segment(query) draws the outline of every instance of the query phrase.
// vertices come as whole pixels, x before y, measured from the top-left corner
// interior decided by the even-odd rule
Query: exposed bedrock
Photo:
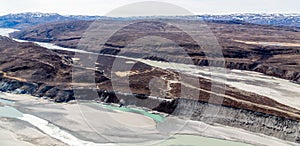
[[[300,126],[299,121],[269,114],[249,110],[218,105],[209,104],[206,102],[202,102],[193,100],[185,99],[180,98],[171,100],[167,100],[139,95],[139,97],[121,94],[117,95],[111,92],[106,92],[106,96],[99,97],[104,99],[109,97],[111,94],[110,98],[116,98],[118,97],[124,99],[127,105],[133,105],[141,107],[145,107],[153,110],[166,113],[183,118],[190,118],[191,120],[202,121],[211,124],[215,124],[213,123],[239,128],[256,133],[260,133],[271,136],[288,141],[300,143],[300,133],[299,135]],[[120,101],[115,99],[114,101]],[[212,112],[209,110],[213,109]]]
[[[12,92],[18,94],[33,94],[38,87],[38,85],[36,84],[29,83],[17,81],[15,80],[11,80],[1,79],[0,77],[0,91],[3,92]]]
[[[41,84],[31,83],[24,82],[15,80],[7,79],[0,78],[0,91],[3,92],[9,92],[17,94],[27,94],[38,97],[44,97],[55,101],[56,102],[67,102],[71,100],[74,100],[74,95],[72,90],[70,90],[53,86],[49,86]]]
[[[261,133],[288,141],[300,143],[300,134],[299,136],[300,125],[298,121],[286,118],[263,113],[249,110],[217,105],[210,104],[193,100],[184,99],[164,100],[152,98],[144,99],[148,102],[144,102],[137,98],[125,98],[128,100],[125,102],[139,106],[150,108],[154,110],[167,113],[184,118],[189,118],[193,120],[206,122],[211,124],[215,123],[244,129],[252,132]],[[216,113],[212,112],[209,112],[210,109],[217,110]]]
[[[258,133],[262,133],[267,135],[294,142],[300,143],[300,134],[299,136],[300,125],[298,121],[286,118],[263,113],[249,110],[230,107],[226,106],[214,105],[198,101],[186,99],[173,99],[173,100],[147,96],[143,94],[134,94],[134,95],[122,93],[116,93],[111,91],[91,89],[90,90],[82,89],[76,89],[76,91],[64,89],[57,86],[50,86],[42,84],[29,83],[8,79],[0,79],[0,91],[21,94],[29,94],[38,97],[43,97],[51,99],[57,102],[67,102],[75,99],[75,95],[77,100],[94,100],[109,103],[120,103],[121,99],[124,100],[124,105],[132,105],[146,108],[184,118],[189,118],[193,120],[206,122],[210,124],[216,123],[239,128]],[[91,92],[98,92],[98,97],[92,97]],[[210,113],[208,107],[218,111],[215,113]]]
[[[230,107],[210,104],[204,102],[200,102],[192,100],[184,99],[177,99],[173,101],[166,101],[155,109],[165,109],[164,108],[166,104],[170,107],[174,107],[174,111],[171,112],[172,115],[177,116],[184,118],[188,118],[192,120],[200,121],[211,124],[220,124],[224,125],[243,129],[249,131],[257,133],[261,133],[266,135],[293,142],[300,143],[300,133],[299,135],[300,126],[299,122],[295,120],[263,113],[249,110]],[[209,112],[212,108],[214,112]],[[161,110],[159,111],[165,111]]]
[[[207,103],[184,99],[179,99],[177,109],[173,114],[179,116],[189,115],[186,113],[191,111],[190,107],[194,107],[192,116],[191,117],[192,120],[203,121],[208,121],[208,123],[218,123],[223,125],[235,127],[258,133],[261,133],[278,138],[289,141],[300,143],[300,136],[299,134],[300,126],[298,121],[272,115],[254,111],[223,106],[217,105],[207,104]],[[217,114],[209,112],[209,109],[217,110]]]
[[[264,113],[249,110],[218,105],[208,104],[207,102],[203,102],[192,100],[179,98],[171,100],[158,98],[154,97],[150,97],[146,95],[140,94],[133,95],[121,93],[116,93],[108,91],[98,91],[99,96],[98,99],[103,102],[114,103],[120,103],[120,99],[123,100],[124,105],[132,105],[140,107],[143,107],[157,111],[166,113],[183,118],[190,118],[191,120],[202,121],[211,124],[215,124],[213,123],[244,129],[252,132],[265,134],[271,136],[288,141],[300,143],[300,133],[299,135],[300,126],[299,121],[287,118]],[[209,112],[212,108],[214,112]]]

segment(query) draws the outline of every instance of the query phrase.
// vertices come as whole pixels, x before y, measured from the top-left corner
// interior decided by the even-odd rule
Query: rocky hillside
[[[300,29],[287,27],[266,26],[264,25],[251,24],[239,21],[225,21],[208,21],[207,24],[215,35],[220,43],[224,57],[226,61],[225,63],[227,68],[245,70],[255,71],[289,80],[300,83],[300,68],[299,64],[300,60],[299,54],[300,42]],[[56,44],[63,47],[76,48],[79,41],[82,35],[92,22],[93,21],[72,21],[68,22],[59,22],[50,24],[46,24],[31,28],[12,34],[13,37],[26,40],[48,42]],[[131,31],[131,34],[121,32],[117,34],[107,42],[106,47],[101,53],[113,54],[117,54],[126,44],[134,39],[136,34],[143,35],[150,32],[157,36],[164,36],[167,29],[170,32],[174,31],[171,27],[156,23],[141,23],[135,26],[126,28],[120,31]],[[186,51],[197,65],[204,66],[208,65],[205,55],[197,45],[192,42],[186,42],[186,36],[176,32],[175,32],[170,36],[166,36],[171,39],[176,40],[180,47],[184,47]],[[140,50],[142,48],[132,48],[132,50],[128,49],[126,51],[132,56],[139,56],[136,50]],[[123,22],[114,20],[113,20],[107,20],[102,22],[117,25]],[[180,56],[180,59],[175,59],[176,62],[186,62],[186,58]],[[100,53],[92,47],[86,51],[89,51]],[[171,52],[167,52],[171,57],[178,54]],[[146,30],[144,28],[152,28]]]
[[[90,90],[97,90],[101,93],[105,91],[113,92],[111,96],[113,102],[118,102],[118,99],[115,99],[114,92],[120,94],[124,93],[124,97],[128,93],[139,94],[146,97],[150,96],[158,97],[164,99],[169,99],[182,98],[181,90],[184,86],[189,93],[195,93],[201,91],[198,98],[188,93],[184,98],[191,99],[198,101],[207,102],[209,98],[211,87],[211,81],[207,79],[199,78],[199,83],[194,79],[195,77],[188,75],[180,76],[176,71],[170,70],[166,70],[150,66],[140,62],[136,62],[131,70],[126,70],[126,66],[131,66],[132,60],[119,58],[118,61],[122,67],[117,70],[112,70],[116,58],[107,56],[99,55],[95,68],[88,68],[81,64],[77,64],[73,59],[74,55],[72,52],[60,51],[52,51],[32,43],[20,43],[12,40],[6,37],[1,37],[0,42],[1,46],[0,50],[2,55],[0,62],[1,77],[2,81],[1,86],[1,91],[16,91],[21,93],[25,92],[31,94],[41,97],[46,97],[57,98],[57,101],[68,101],[74,98],[72,94],[71,87],[76,88],[84,87]],[[226,86],[226,96],[221,95],[224,100],[223,105],[238,108],[243,108],[263,112],[269,111],[271,114],[275,114],[279,116],[285,115],[294,119],[300,118],[286,113],[300,113],[299,111],[281,104],[271,99],[255,94],[236,89],[232,87]],[[130,80],[129,84],[130,92],[126,88],[126,81],[128,77]],[[64,91],[68,92],[68,97],[64,97],[66,93],[58,93]],[[114,88],[113,90],[111,78],[114,78]],[[89,97],[87,93],[88,98],[95,100],[99,97]],[[277,107],[278,109],[273,111],[270,107]],[[216,88],[225,88],[220,85],[217,85]],[[95,83],[88,82],[94,80],[97,86],[95,89]],[[178,78],[186,78],[182,81]],[[166,90],[166,84],[170,87]],[[89,75],[90,74],[95,74],[95,76]],[[72,75],[74,78],[72,81]]]
[[[10,14],[2,16],[0,16],[0,27],[3,28],[10,28],[21,29],[27,27],[33,26],[47,22],[63,21],[67,20],[71,20],[73,19],[57,14],[39,13],[21,13],[19,14]]]
[[[232,20],[237,20],[255,24],[269,25],[278,26],[285,26],[300,27],[300,14],[258,14],[250,13],[248,14],[240,14],[220,15],[199,15],[198,17],[204,20],[221,20],[225,21]]]
[[[112,70],[115,57],[111,57],[99,55],[94,68],[87,68],[82,64],[78,64],[74,58],[74,53],[65,51],[52,51],[32,43],[20,43],[12,40],[6,37],[0,37],[0,53],[2,54],[0,60],[0,91],[35,95],[33,96],[51,99],[57,102],[66,102],[75,99],[74,91],[82,93],[75,97],[82,100],[93,100],[111,103],[120,103],[121,99],[125,105],[133,105],[147,108],[158,111],[172,114],[176,116],[186,116],[192,107],[191,119],[196,120],[205,121],[214,118],[213,122],[261,133],[287,140],[299,142],[299,135],[295,134],[299,130],[297,126],[300,117],[300,111],[291,107],[284,105],[269,98],[253,93],[246,92],[229,86],[225,87],[225,94],[218,94],[211,91],[211,81],[206,79],[184,75],[185,81],[180,81],[177,71],[170,70],[165,70],[153,67],[137,61],[131,70],[122,70],[126,65],[130,66],[132,60],[128,59],[120,59],[120,71]],[[216,117],[212,117],[202,114],[205,109],[208,105],[219,106],[221,112]],[[211,94],[215,95],[214,98],[224,99],[221,104],[209,102]],[[128,94],[125,81],[130,79],[129,85],[132,95]],[[89,83],[90,79],[94,80],[97,85]],[[91,93],[95,91],[99,94],[95,97]],[[114,78],[115,83],[112,89],[112,78]],[[199,93],[199,97],[195,97],[193,93]],[[221,85],[217,85],[216,89],[223,88]],[[185,87],[185,93],[179,93]],[[72,72],[72,66],[76,71]],[[71,79],[72,76],[78,80]],[[92,72],[96,76],[91,76]],[[253,119],[258,120],[253,123]]]
[[[58,51],[49,50],[33,43],[23,43],[17,42],[9,38],[0,36],[0,51],[1,55],[0,62],[0,91],[34,95],[35,96],[53,99],[57,102],[66,102],[75,99],[72,87],[86,87],[94,90],[95,84],[88,82],[90,77],[94,80],[98,87],[99,94],[105,91],[112,91],[112,84],[110,81],[111,73],[115,73],[111,70],[115,58],[104,56],[99,57],[96,70],[80,65],[72,66],[74,61],[72,58],[74,56],[74,52]],[[139,65],[134,68],[131,72],[134,73],[134,80],[131,81],[132,87],[133,94],[149,94],[148,82],[155,76],[169,76],[169,72],[140,63]],[[115,72],[117,81],[120,85],[124,84],[125,79],[128,71],[124,72]],[[78,82],[72,80],[72,77],[79,78]],[[113,99],[112,102],[118,102],[118,99]],[[160,92],[157,86],[157,88],[158,94]],[[98,97],[88,97],[93,99]],[[96,76],[88,75],[88,74],[93,74]],[[72,71],[76,69],[76,73]],[[121,87],[119,92],[122,92]],[[172,78],[171,74],[169,78]],[[174,96],[168,98],[174,98]],[[81,98],[85,99],[87,98],[83,97]]]
[[[0,16],[0,28],[13,28],[20,29],[25,28],[29,26],[34,26],[45,23],[61,21],[72,20],[99,20],[101,19],[120,20],[147,19],[152,17],[143,17],[121,18],[115,18],[103,16],[97,16],[75,15],[62,15],[54,13],[43,13],[35,12],[37,13],[29,12],[25,13],[11,14]],[[199,20],[199,19],[207,21],[241,21],[254,24],[281,26],[300,27],[300,14],[230,14],[228,15],[208,15],[186,16],[182,16],[172,17],[172,19],[176,19]],[[160,18],[166,18],[165,16]],[[153,17],[156,18],[158,17]]]
[[[1,36],[0,39],[1,47],[0,51],[1,55],[0,67],[3,73],[7,76],[11,76],[19,78],[23,80],[34,82],[42,81],[45,82],[58,82],[56,81],[66,82],[70,81],[70,69],[72,61],[70,57],[66,56],[60,55],[50,50],[47,50],[33,43],[19,43],[10,39],[6,37]]]
[[[95,16],[75,15],[68,15],[64,16],[56,13],[43,13],[35,12],[37,13],[30,12],[26,12],[28,13],[9,14],[1,16],[0,17],[0,28],[6,28],[23,29],[27,27],[30,27],[35,26],[41,24],[55,22],[63,21],[78,20],[90,20],[103,19],[107,19],[107,17],[103,16]]]
[[[1,84],[1,91],[13,92],[20,93],[35,94],[38,89],[42,88],[46,88],[53,89],[52,93],[51,91],[47,92],[45,90],[44,96],[50,97],[58,101],[59,101],[59,98],[64,98],[65,102],[74,99],[71,95],[70,86],[63,84],[71,81],[71,73],[70,75],[72,61],[70,57],[58,54],[54,52],[41,47],[35,44],[31,43],[19,43],[8,38],[0,36],[0,42],[1,46],[0,50],[1,54],[0,62]],[[61,83],[58,87],[58,83]]]

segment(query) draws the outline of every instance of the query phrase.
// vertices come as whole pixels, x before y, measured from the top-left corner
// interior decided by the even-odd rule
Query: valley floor
[[[170,145],[174,144],[179,145],[235,145],[242,146],[251,144],[256,145],[298,145],[296,144],[261,134],[254,133],[237,128],[230,127],[219,125],[209,125],[202,122],[196,121],[185,120],[163,114],[154,114],[150,111],[134,107],[122,108],[112,105],[106,105],[90,101],[89,102],[75,101],[60,104],[27,95],[18,95],[6,93],[0,93],[0,145],[104,145],[148,145],[152,144],[163,145]],[[214,78],[210,78],[210,71],[203,67],[198,67],[179,64],[174,64],[175,68],[170,67],[170,65],[163,62],[146,60],[139,60],[144,63],[158,68],[167,69],[173,69],[189,75],[217,81],[241,90],[267,97],[285,105],[300,110],[299,85],[282,79],[272,77],[249,71],[229,70],[225,74],[216,72]],[[35,42],[46,48],[59,50],[76,51],[50,44]],[[6,35],[10,31],[16,30],[9,30],[0,35]],[[81,53],[90,53],[92,52],[78,51]],[[122,72],[118,75],[123,76]],[[128,59],[134,60],[133,57]]]
[[[294,143],[286,142],[282,140],[259,134],[255,134],[241,129],[217,125],[208,125],[204,123],[195,121],[185,120],[170,116],[165,118],[163,122],[157,122],[149,117],[136,113],[126,112],[104,108],[103,104],[96,104],[91,102],[87,102],[59,104],[27,95],[18,95],[7,93],[0,93],[2,106],[0,106],[0,124],[0,133],[1,145],[13,144],[20,145],[120,145],[149,145],[153,144],[160,145],[173,145],[171,144],[196,145],[202,144],[209,145],[229,145],[244,146],[249,145],[243,143],[249,143],[257,145],[297,145]]]

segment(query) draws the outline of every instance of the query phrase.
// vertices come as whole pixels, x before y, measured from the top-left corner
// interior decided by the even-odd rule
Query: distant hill
[[[77,20],[89,20],[102,19],[106,17],[100,16],[90,16],[74,15],[64,16],[54,13],[35,13],[27,12],[29,13],[10,14],[2,16],[0,16],[0,28],[8,28],[23,29],[23,28],[37,25],[45,23],[57,22],[58,21]]]
[[[266,25],[281,26],[285,26],[300,27],[300,14],[232,14],[230,15],[199,15],[198,18],[200,18],[204,20],[236,20],[243,21],[249,23]]]
[[[5,15],[0,17],[0,27],[5,28],[13,28],[20,29],[25,27],[32,26],[47,22],[51,22],[69,20],[73,18],[70,18],[53,13],[20,13],[18,14],[11,14]]]
[[[29,26],[34,26],[39,24],[53,22],[71,20],[85,20],[108,19],[119,20],[122,19],[150,19],[154,17],[142,17],[120,18],[115,18],[103,16],[97,16],[75,15],[66,15],[64,16],[59,14],[53,13],[33,13],[29,12],[27,13],[11,14],[0,16],[0,28],[9,28],[22,29]],[[163,17],[162,18],[184,19],[195,20],[195,19],[209,21],[233,21],[250,23],[266,25],[281,26],[300,27],[300,14],[232,14],[230,15],[205,15],[191,16]]]

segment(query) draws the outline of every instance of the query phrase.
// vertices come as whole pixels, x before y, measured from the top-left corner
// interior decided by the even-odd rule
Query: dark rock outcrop
[[[55,87],[40,85],[33,83],[29,83],[16,80],[6,79],[1,78],[0,81],[0,91],[3,92],[8,92],[18,94],[28,94],[33,96],[47,98],[56,102],[67,102],[71,100],[74,100],[74,94],[72,90],[62,89]]]
[[[191,116],[191,120],[197,120],[205,122],[212,123],[210,124],[217,123],[233,127],[241,128],[246,130],[258,133],[262,133],[271,136],[281,139],[293,142],[300,143],[300,135],[299,133],[300,129],[300,125],[299,121],[283,117],[277,116],[272,115],[250,110],[229,107],[225,106],[215,105],[184,99],[179,99],[177,106],[178,106],[176,112],[173,113],[173,115],[180,116],[185,116],[187,111],[188,113],[194,106],[193,113]],[[217,113],[212,115],[205,110],[209,110],[209,108],[218,109]]]
[[[33,83],[22,82],[15,80],[0,79],[0,91],[3,92],[10,92],[18,94],[33,94],[36,90],[38,87],[38,85]]]

